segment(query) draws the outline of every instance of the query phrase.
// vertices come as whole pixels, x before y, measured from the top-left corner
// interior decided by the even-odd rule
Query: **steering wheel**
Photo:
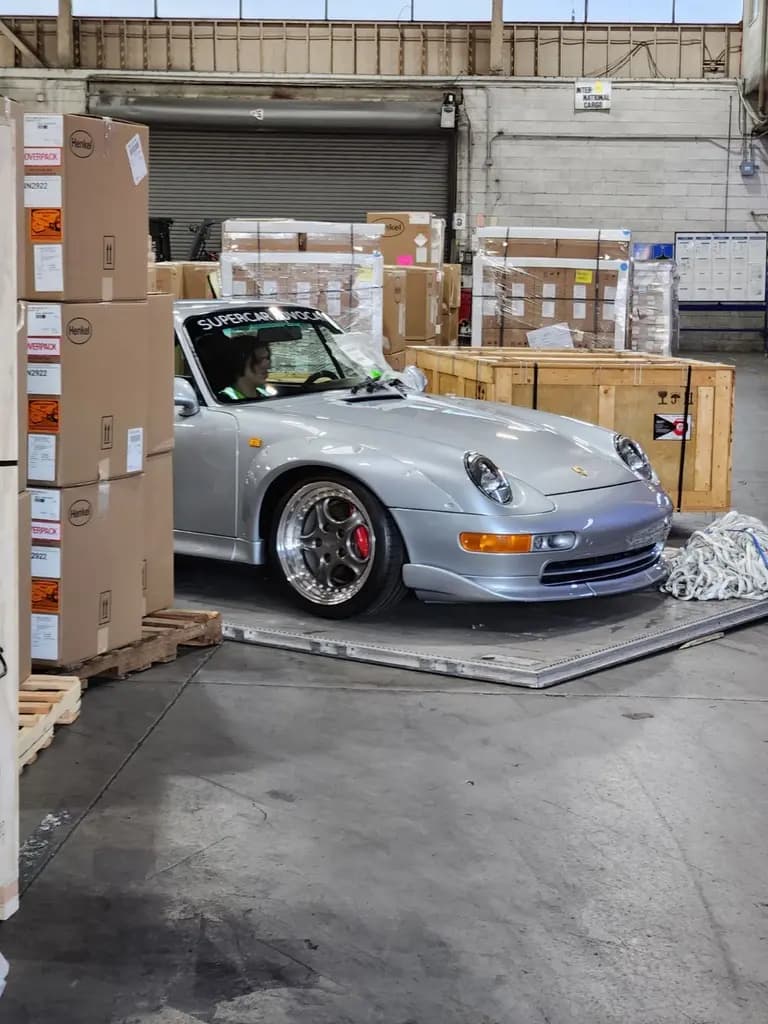
[[[336,373],[330,370],[318,370],[309,375],[304,382],[304,387],[324,379],[327,379],[331,381],[340,379]]]

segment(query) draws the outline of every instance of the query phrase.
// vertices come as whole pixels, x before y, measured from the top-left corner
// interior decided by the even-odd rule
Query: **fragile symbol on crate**
[[[692,432],[692,417],[672,414],[654,414],[653,435],[653,440],[666,440],[673,441],[690,440]]]
[[[685,394],[678,391],[659,390],[657,393],[659,398],[659,404],[663,406],[668,405],[676,406],[684,402],[685,398]],[[688,398],[688,402],[689,406],[693,404],[694,398],[693,391]]]

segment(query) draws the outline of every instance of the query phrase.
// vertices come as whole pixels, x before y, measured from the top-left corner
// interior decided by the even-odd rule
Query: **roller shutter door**
[[[159,125],[150,129],[151,166],[150,185],[151,216],[172,218],[172,252],[175,259],[187,258],[193,238],[190,227],[209,217],[218,222],[210,246],[216,252],[220,247],[219,222],[232,217],[279,217],[339,221],[364,221],[367,210],[428,210],[448,218],[451,210],[454,132],[446,131],[427,135],[357,134],[258,133],[235,130],[192,129]]]

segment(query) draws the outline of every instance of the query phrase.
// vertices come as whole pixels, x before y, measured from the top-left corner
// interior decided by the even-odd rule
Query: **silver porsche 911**
[[[548,601],[618,594],[660,584],[666,573],[661,554],[670,528],[672,507],[641,448],[634,441],[598,427],[544,412],[429,394],[365,367],[351,341],[326,314],[309,307],[240,301],[180,302],[175,309],[176,361],[175,535],[177,552],[275,567],[299,605],[327,618],[379,613],[394,606],[409,589],[429,602]]]

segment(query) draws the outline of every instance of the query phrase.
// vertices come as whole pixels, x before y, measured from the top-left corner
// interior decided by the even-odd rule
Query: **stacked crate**
[[[92,117],[35,114],[24,117],[24,240],[20,345],[27,372],[26,421],[27,478],[31,497],[31,657],[43,665],[71,665],[140,639],[142,614],[171,601],[171,492],[173,333],[170,295],[147,296],[148,134],[146,127]],[[163,547],[166,561],[157,573],[157,554],[146,554]]]
[[[549,348],[623,349],[627,347],[630,274],[630,232],[625,230],[506,227],[492,227],[478,229],[478,250],[474,261],[472,311],[472,345],[481,346]]]
[[[362,332],[380,340],[382,336],[382,258],[379,247],[383,229],[378,225],[292,221],[231,220],[224,223],[222,232],[221,281],[222,296],[237,298],[251,297],[274,303],[314,307],[323,310],[347,332]]]

